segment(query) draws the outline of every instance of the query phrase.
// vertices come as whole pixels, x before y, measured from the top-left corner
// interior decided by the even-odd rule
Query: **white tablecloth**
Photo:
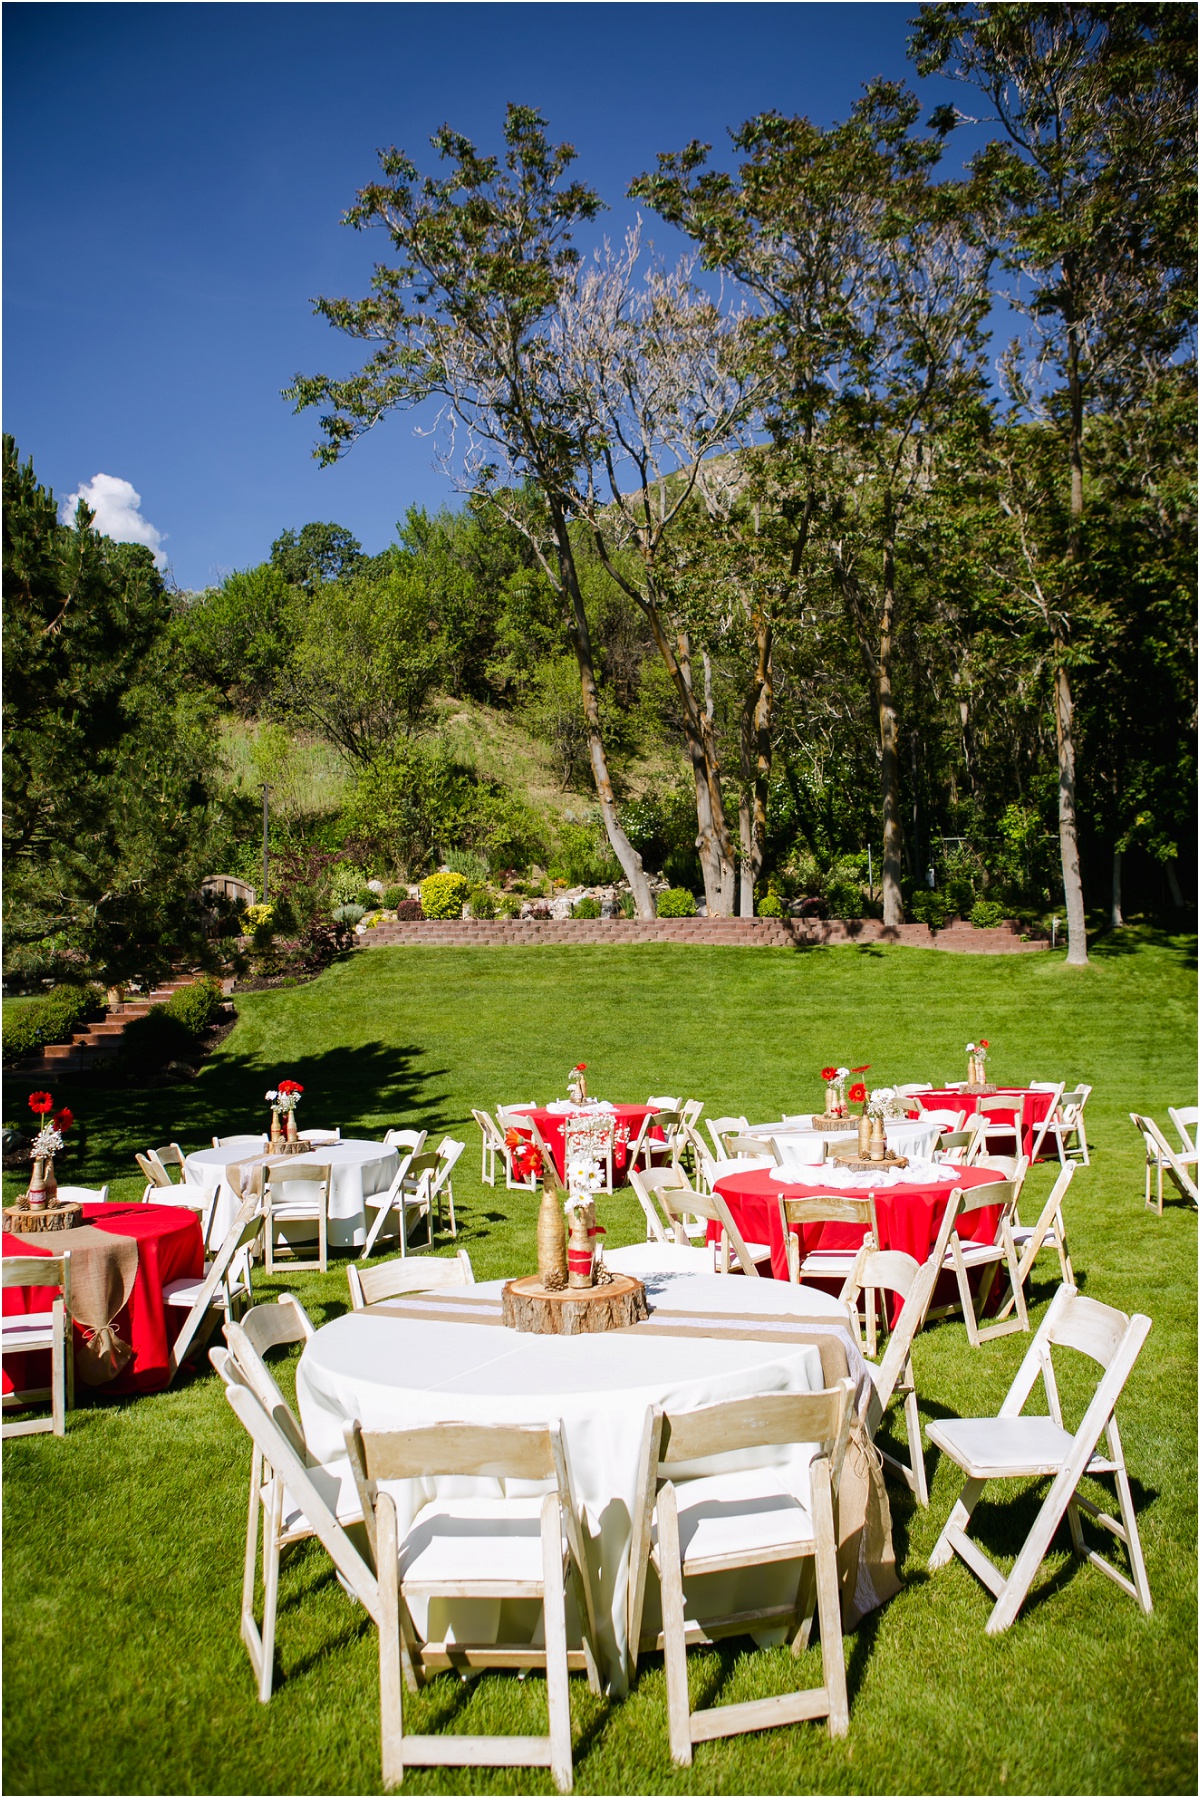
[[[307,1160],[330,1164],[329,1241],[330,1247],[361,1247],[365,1242],[367,1226],[363,1194],[387,1189],[397,1170],[400,1158],[399,1151],[381,1144],[347,1139],[338,1143],[318,1146]],[[225,1180],[227,1166],[253,1158],[254,1151],[209,1148],[189,1154],[185,1159],[186,1178],[203,1186],[209,1195]],[[239,1201],[227,1183],[210,1234],[210,1242],[218,1242],[234,1221]],[[316,1224],[296,1224],[286,1232],[289,1239],[304,1240],[315,1233]],[[299,1200],[312,1195],[298,1184],[293,1195]]]
[[[753,1125],[745,1134],[775,1138],[785,1163],[817,1163],[827,1144],[830,1155],[835,1149],[843,1150],[857,1141],[857,1123],[845,1132],[820,1132],[800,1126],[778,1123]],[[941,1128],[935,1115],[930,1113],[917,1120],[885,1120],[885,1136],[888,1147],[897,1153],[924,1159],[930,1155]]]
[[[581,1508],[595,1605],[601,1672],[615,1694],[625,1690],[628,1676],[626,1607],[633,1506],[645,1413],[652,1404],[678,1409],[765,1393],[819,1390],[823,1382],[819,1350],[811,1345],[703,1339],[618,1332],[600,1336],[546,1337],[477,1324],[436,1322],[368,1311],[344,1315],[319,1330],[305,1349],[297,1370],[297,1398],[310,1450],[323,1461],[344,1454],[344,1426],[356,1418],[367,1428],[390,1429],[442,1421],[562,1422],[577,1504]],[[691,1305],[705,1316],[755,1311],[817,1316],[809,1290],[731,1276],[670,1274],[670,1309]],[[796,1495],[807,1501],[809,1450],[804,1444],[780,1451],[762,1451]],[[446,1482],[412,1481],[395,1490],[401,1531]],[[473,1602],[459,1624],[461,1636],[499,1625]],[[454,1496],[498,1490],[494,1483],[455,1481]],[[455,1631],[455,1608],[447,1604],[435,1627]],[[720,1578],[752,1583],[763,1576],[751,1573]],[[785,1570],[777,1566],[766,1572],[777,1588]],[[500,1290],[498,1282],[475,1288],[475,1293]],[[418,1629],[434,1627],[415,1612]]]

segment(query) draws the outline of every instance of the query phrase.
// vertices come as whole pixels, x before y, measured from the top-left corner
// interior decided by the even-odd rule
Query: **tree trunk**
[[[1073,709],[1069,678],[1063,660],[1065,645],[1056,636],[1055,645],[1054,701],[1059,773],[1059,832],[1068,933],[1067,965],[1086,965],[1088,961],[1086,938],[1086,925],[1078,843],[1075,798],[1075,765],[1072,729]]]
[[[609,842],[630,886],[638,917],[650,920],[656,915],[654,901],[641,859],[620,825],[604,747],[590,633],[565,522],[556,520],[561,580],[570,603],[569,631],[579,667],[582,697],[593,776]]]
[[[1170,858],[1165,861],[1166,876],[1172,905],[1178,910],[1184,910],[1184,902],[1174,858]]]
[[[712,704],[710,668],[706,658],[706,690],[704,714],[697,703],[692,681],[690,641],[684,631],[678,635],[678,655],[672,647],[655,601],[638,598],[649,621],[655,640],[680,700],[682,723],[692,768],[696,798],[697,826],[696,846],[705,888],[706,909],[709,916],[733,916],[736,869],[720,788],[720,770],[711,718]]]
[[[881,881],[884,926],[894,928],[905,921],[900,887],[903,843],[900,817],[898,727],[892,687],[892,637],[895,606],[895,576],[894,543],[890,528],[884,540],[883,595],[883,612],[880,624],[877,663],[878,724],[881,755],[881,787],[883,842]]]
[[[743,709],[740,734],[742,786],[739,808],[739,830],[741,846],[741,916],[754,915],[754,888],[761,873],[765,853],[766,813],[772,758],[771,730],[773,709],[772,654],[772,626],[759,614],[755,620],[757,657],[754,681],[749,689]]]
[[[1122,904],[1122,851],[1118,848],[1114,848],[1112,866],[1111,924],[1113,928],[1123,927],[1124,923]]]

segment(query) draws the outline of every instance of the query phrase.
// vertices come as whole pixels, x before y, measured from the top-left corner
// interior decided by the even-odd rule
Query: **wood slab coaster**
[[[610,1283],[590,1288],[547,1290],[536,1274],[507,1282],[502,1293],[502,1322],[508,1327],[528,1333],[574,1335],[627,1327],[646,1320],[649,1315],[643,1283],[631,1275],[614,1272]]]
[[[35,1210],[20,1206],[5,1207],[3,1212],[4,1229],[15,1234],[40,1233],[73,1229],[82,1223],[82,1206],[80,1202],[70,1201]]]
[[[810,1114],[813,1129],[819,1132],[832,1133],[848,1133],[857,1129],[857,1117],[850,1116],[839,1118],[831,1117],[824,1114]],[[760,1134],[770,1134],[765,1131]]]

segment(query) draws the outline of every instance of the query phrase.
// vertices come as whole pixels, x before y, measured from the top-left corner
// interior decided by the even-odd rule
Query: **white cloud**
[[[141,497],[129,481],[99,472],[61,503],[60,516],[64,523],[71,523],[80,498],[95,513],[94,530],[116,541],[144,544],[151,549],[156,566],[161,570],[166,566],[167,558],[161,547],[166,535],[155,528],[140,512]]]

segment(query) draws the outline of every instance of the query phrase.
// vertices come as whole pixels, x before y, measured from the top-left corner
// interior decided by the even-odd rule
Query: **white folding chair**
[[[352,1263],[347,1268],[352,1307],[355,1311],[409,1293],[424,1292],[446,1286],[475,1284],[468,1251],[460,1249],[453,1258],[426,1256],[394,1260],[369,1269],[361,1269]]]
[[[1078,1164],[1069,1163],[1062,1167],[1036,1223],[1032,1226],[1022,1225],[1015,1213],[1012,1228],[1013,1240],[1020,1254],[1018,1278],[1023,1287],[1039,1254],[1045,1248],[1052,1248],[1058,1253],[1062,1283],[1075,1285],[1068,1247],[1062,1203]],[[1007,1316],[1015,1302],[1015,1293],[1011,1293],[997,1315],[1001,1319]]]
[[[700,1116],[704,1108],[704,1102],[692,1099],[684,1102],[681,1108],[684,1125],[688,1128],[694,1130],[698,1124]]]
[[[2,1260],[2,1289],[56,1287],[60,1289],[49,1310],[4,1314],[0,1328],[0,1356],[49,1351],[51,1358],[51,1384],[49,1388],[28,1388],[3,1396],[4,1411],[51,1399],[51,1417],[3,1424],[0,1433],[4,1437],[50,1432],[60,1437],[65,1434],[65,1413],[74,1408],[74,1362],[71,1315],[71,1259],[69,1249],[56,1258],[39,1255],[5,1256]]]
[[[1007,1180],[957,1189],[951,1195],[946,1208],[951,1217],[948,1238],[949,1245],[941,1266],[955,1273],[968,1340],[972,1347],[1017,1330],[1028,1331],[1029,1324],[1012,1227],[1020,1191],[1020,1180]],[[983,1315],[998,1271],[1002,1263],[1007,1271],[1018,1316],[980,1328],[979,1320]],[[1000,1206],[1000,1215],[991,1244],[961,1238],[959,1227],[963,1218],[980,1209]],[[970,1273],[983,1272],[976,1302],[970,1291]]]
[[[730,1400],[679,1413],[652,1407],[647,1416],[634,1517],[634,1549],[629,1598],[629,1644],[634,1663],[640,1652],[662,1649],[667,1685],[669,1747],[675,1764],[691,1765],[695,1743],[824,1716],[831,1737],[845,1736],[849,1723],[837,1567],[837,1496],[852,1410],[853,1382],[848,1378],[821,1392]],[[818,1687],[745,1703],[693,1711],[689,1695],[685,1649],[757,1628],[784,1626],[796,1655],[808,1645],[815,1599],[821,1640],[823,1683]],[[813,1562],[802,1573],[794,1596],[749,1610],[686,1621],[684,1583],[690,1579],[797,1560]],[[808,1504],[801,1502],[769,1465],[735,1472],[701,1470],[713,1457],[802,1443],[815,1445],[808,1471]],[[642,1631],[647,1566],[657,1571],[661,1594],[662,1630],[651,1635]]]
[[[729,1157],[738,1159],[749,1158],[768,1161],[779,1166],[781,1159],[774,1137],[744,1133],[728,1133],[725,1138]]]
[[[317,1223],[318,1255],[316,1260],[301,1260],[294,1248],[290,1249],[287,1266],[294,1269],[328,1271],[328,1211],[332,1170],[329,1164],[304,1156],[283,1160],[264,1168],[264,1185],[262,1206],[266,1274],[273,1274],[275,1265],[277,1226],[291,1226],[298,1222]],[[297,1187],[310,1189],[298,1195]],[[291,1187],[290,1193],[285,1198],[283,1189]]]
[[[1039,1159],[1043,1143],[1059,1109],[1065,1087],[1065,1081],[1050,1086],[1039,1086],[1031,1085],[1030,1091],[1048,1091],[1051,1095],[1046,1113],[1041,1123],[1035,1126],[1035,1132],[1032,1139],[1029,1159],[1032,1164]]]
[[[412,1153],[420,1153],[424,1148],[428,1132],[424,1130],[400,1129],[389,1129],[385,1134],[384,1141],[385,1147],[394,1147]]]
[[[1075,1089],[1062,1094],[1057,1109],[1047,1121],[1043,1135],[1053,1136],[1061,1164],[1073,1159],[1084,1165],[1091,1165],[1083,1112],[1093,1087],[1089,1085],[1081,1085]]]
[[[706,1120],[706,1125],[715,1148],[716,1160],[730,1159],[730,1154],[725,1145],[725,1135],[748,1131],[749,1127],[748,1117],[743,1116],[726,1116]]]
[[[58,1197],[61,1202],[104,1203],[109,1200],[109,1188],[107,1184],[98,1189],[94,1189],[82,1186],[60,1184],[58,1188]]]
[[[1198,1152],[1196,1134],[1200,1121],[1200,1105],[1186,1107],[1168,1107],[1168,1114],[1176,1128],[1181,1140],[1181,1154],[1186,1157],[1196,1156]]]
[[[687,1183],[682,1171],[672,1167],[650,1170],[641,1170],[631,1167],[629,1171],[629,1184],[640,1204],[645,1217],[646,1227],[646,1240],[665,1243],[671,1240],[663,1226],[659,1213],[656,1208],[652,1194],[663,1185],[686,1189]]]
[[[382,1775],[385,1789],[401,1782],[408,1766],[545,1766],[559,1791],[571,1791],[573,1776],[568,1674],[571,1664],[586,1667],[593,1691],[600,1691],[594,1656],[595,1628],[584,1554],[561,1428],[551,1425],[444,1423],[386,1433],[348,1426],[345,1439],[378,1572]],[[418,1689],[429,1671],[489,1666],[545,1668],[549,1727],[546,1736],[415,1735],[404,1729],[403,1688]],[[411,1601],[466,1598],[542,1600],[543,1642],[420,1641],[411,1616]],[[394,1499],[380,1483],[440,1477],[552,1483],[543,1497],[433,1498],[422,1505],[401,1539]],[[565,1598],[568,1578],[575,1594],[584,1640],[583,1652],[568,1653]]]
[[[942,1130],[934,1149],[934,1158],[953,1165],[960,1165],[964,1162],[966,1153],[976,1142],[976,1133],[965,1130],[954,1131]]]
[[[984,1154],[1010,1140],[1014,1142],[1014,1152],[1021,1153],[1024,1106],[1023,1094],[999,1094],[982,1096],[977,1103],[976,1116],[984,1120],[982,1130],[986,1144]],[[1012,1112],[1012,1120],[996,1115],[1002,1112]]]
[[[778,1194],[780,1224],[786,1248],[790,1282],[797,1283],[803,1278],[845,1281],[852,1274],[862,1245],[840,1250],[817,1248],[802,1256],[800,1239],[790,1226],[833,1223],[864,1227],[872,1247],[879,1247],[879,1233],[874,1192],[860,1198],[830,1194],[790,1198]]]
[[[690,1149],[693,1160],[693,1184],[699,1185],[701,1190],[711,1191],[716,1177],[714,1159],[695,1126],[685,1121],[681,1131],[681,1155]]]
[[[157,1149],[147,1151],[147,1159],[159,1167],[169,1183],[188,1183],[184,1154],[179,1144],[174,1142]],[[178,1176],[173,1176],[169,1170],[174,1167],[178,1170]]]
[[[314,1145],[329,1145],[340,1143],[341,1139],[340,1127],[328,1128],[319,1128],[313,1127],[298,1131],[298,1138]]]
[[[1154,1208],[1151,1193],[1151,1170],[1155,1171],[1157,1178],[1157,1210],[1160,1217],[1163,1213],[1163,1177],[1164,1171],[1183,1196],[1200,1206],[1200,1193],[1193,1173],[1188,1171],[1189,1163],[1194,1170],[1198,1160],[1194,1153],[1186,1156],[1172,1148],[1154,1120],[1148,1116],[1130,1112],[1130,1119],[1142,1134],[1146,1151],[1145,1202],[1147,1207]]]
[[[1147,1315],[1128,1315],[1080,1295],[1066,1283],[1056,1292],[996,1418],[951,1419],[929,1423],[928,1438],[966,1474],[966,1481],[929,1560],[930,1571],[943,1567],[957,1553],[997,1600],[985,1626],[988,1634],[998,1634],[1013,1624],[1065,1512],[1075,1553],[1093,1564],[1149,1613],[1153,1608],[1114,1408],[1152,1325]],[[1054,1480],[1010,1572],[1005,1576],[966,1533],[971,1517],[989,1479]],[[1053,1346],[1069,1347],[1091,1358],[1105,1370],[1076,1433],[1064,1428],[1051,1352]],[[1080,1508],[1125,1545],[1133,1578],[1131,1582],[1087,1545],[1079,1515]],[[1083,1475],[1114,1475],[1121,1522],[1117,1522],[1077,1491]],[[1051,1415],[1021,1415],[1040,1374]],[[1097,1452],[1101,1434],[1106,1435],[1107,1456]]]
[[[894,1090],[899,1097],[911,1097],[934,1090],[931,1083],[909,1083],[896,1086]]]
[[[205,1264],[203,1275],[198,1279],[183,1277],[164,1284],[163,1297],[167,1304],[189,1310],[171,1349],[167,1381],[170,1385],[194,1344],[201,1349],[219,1314],[231,1321],[237,1302],[243,1297],[252,1302],[251,1265],[252,1249],[264,1227],[258,1196],[253,1193],[244,1199],[231,1227],[213,1258]]]
[[[682,1109],[683,1102],[681,1097],[659,1095],[661,1096],[648,1096],[646,1103],[647,1107],[653,1111],[662,1110],[678,1111]]]
[[[526,1179],[515,1179],[513,1175],[512,1152],[505,1141],[504,1133],[488,1112],[472,1108],[472,1117],[480,1129],[483,1141],[481,1179],[484,1184],[494,1186],[496,1182],[496,1162],[498,1157],[505,1170],[506,1190],[538,1191],[538,1179],[535,1174]],[[533,1121],[527,1117],[522,1119],[523,1127],[530,1129]],[[540,1146],[538,1135],[534,1130],[534,1142]]]
[[[465,1144],[447,1136],[442,1138],[437,1148],[437,1164],[430,1186],[430,1199],[437,1212],[438,1227],[441,1227],[441,1205],[442,1195],[446,1197],[448,1205],[450,1233],[456,1239],[457,1232],[452,1181],[453,1170],[465,1149]]]
[[[241,1611],[241,1633],[257,1682],[260,1702],[268,1703],[272,1692],[280,1562],[287,1549],[312,1535],[312,1528],[301,1510],[289,1497],[272,1464],[266,1463],[256,1442],[252,1454]],[[291,1294],[281,1294],[277,1303],[259,1305],[224,1329],[234,1363],[264,1407],[288,1433],[310,1469],[326,1488],[329,1500],[341,1524],[357,1521],[362,1515],[348,1462],[318,1470],[311,1462],[301,1424],[263,1359],[271,1348],[309,1341],[315,1332],[302,1304]],[[260,1511],[263,1555],[263,1618],[261,1630],[255,1620]],[[209,1357],[225,1379],[227,1366],[224,1351],[213,1349]]]
[[[716,1252],[718,1272],[730,1273],[730,1250],[744,1274],[758,1276],[758,1262],[770,1262],[770,1245],[747,1243],[743,1238],[720,1191],[701,1193],[689,1188],[665,1185],[654,1189],[674,1241],[684,1247],[691,1246],[685,1222],[690,1217],[719,1223],[721,1233]]]
[[[364,1207],[375,1211],[376,1215],[367,1233],[360,1260],[369,1258],[390,1217],[395,1217],[401,1256],[407,1255],[410,1210],[427,1220],[430,1247],[433,1241],[431,1191],[433,1179],[439,1165],[438,1151],[423,1150],[409,1155],[402,1160],[388,1188],[381,1192],[364,1195]]]
[[[857,1325],[859,1297],[865,1295],[868,1365],[873,1387],[868,1410],[868,1428],[884,1464],[900,1475],[923,1507],[928,1506],[928,1492],[912,1354],[912,1343],[924,1324],[940,1269],[945,1237],[924,1264],[902,1251],[876,1249],[868,1236],[840,1295]],[[875,1435],[895,1394],[902,1394],[908,1444],[908,1462],[902,1461],[882,1449]],[[881,1360],[874,1365],[875,1345],[876,1297],[879,1292],[898,1294],[903,1302],[895,1327],[891,1331]]]
[[[242,1151],[248,1154],[260,1151],[270,1145],[267,1132],[235,1134],[223,1137],[214,1135],[212,1139],[212,1148]]]

